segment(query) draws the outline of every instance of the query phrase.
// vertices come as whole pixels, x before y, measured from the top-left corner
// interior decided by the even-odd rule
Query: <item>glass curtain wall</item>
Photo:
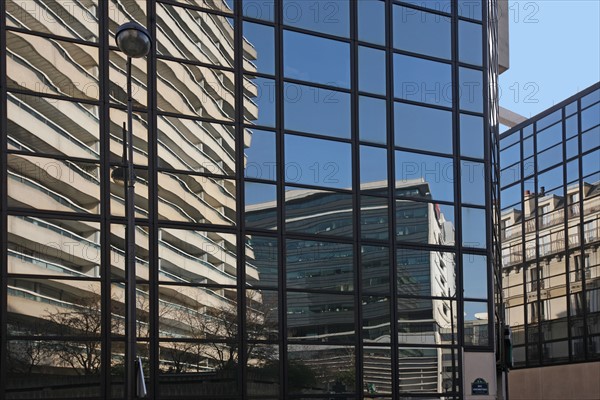
[[[148,27],[154,43],[149,57],[132,61],[135,198],[137,345],[151,399],[418,398],[458,399],[463,395],[461,350],[493,351],[491,224],[491,147],[495,142],[494,114],[495,42],[490,39],[495,1],[289,0],[70,0],[36,1],[6,0],[0,5],[2,173],[1,200],[0,397],[7,399],[58,398],[97,399],[124,397],[125,309],[125,189],[112,175],[123,163],[123,124],[126,120],[126,57],[115,47],[114,34],[118,26],[132,20]],[[594,261],[580,258],[580,281]],[[574,297],[563,300],[584,310],[587,299]],[[585,191],[572,204],[591,207]],[[595,160],[582,157],[582,169]]]
[[[536,117],[502,135],[500,140],[501,184],[501,202],[502,270],[506,319],[512,328],[515,367],[529,367],[600,359],[600,259],[597,254],[600,238],[600,84],[596,84]]]

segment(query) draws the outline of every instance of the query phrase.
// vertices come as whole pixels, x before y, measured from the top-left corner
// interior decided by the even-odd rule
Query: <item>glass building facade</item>
[[[501,193],[502,278],[506,321],[512,328],[515,367],[531,367],[600,360],[600,257],[598,250],[600,243],[600,83],[595,85],[502,134],[500,139]]]
[[[465,353],[489,354],[495,371],[495,261],[500,250],[493,227],[497,176],[496,1],[288,0],[51,0],[6,0],[0,4],[0,105],[2,170],[0,212],[0,399],[64,398],[95,399],[124,398],[125,304],[125,214],[124,188],[110,175],[122,165],[123,125],[126,120],[126,58],[115,45],[114,33],[120,24],[134,20],[147,27],[154,42],[150,55],[133,63],[136,260],[137,347],[151,399],[192,399],[395,398],[459,399],[470,393],[464,366]],[[583,188],[577,204],[587,207]]]

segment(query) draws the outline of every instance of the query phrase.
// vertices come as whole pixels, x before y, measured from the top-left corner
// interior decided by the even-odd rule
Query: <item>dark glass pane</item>
[[[460,137],[461,155],[469,157],[480,158],[484,158],[484,129],[483,118],[464,114],[460,114]]]
[[[358,66],[359,74],[359,91],[368,92],[381,95],[386,95],[386,53],[383,51],[367,47],[359,46],[358,54],[359,56]]]
[[[353,275],[353,251],[351,245],[317,241],[286,240],[286,265],[287,287],[297,289],[325,290],[345,292],[353,290],[354,286]]]
[[[350,22],[349,3],[345,0],[323,0],[305,1],[283,0],[283,20],[284,24],[301,28],[334,35],[348,37]]]
[[[483,19],[482,18],[482,14],[483,8],[481,0],[458,0],[457,10],[459,15],[463,17],[479,20]]]
[[[246,365],[248,382],[247,384],[249,396],[258,396],[258,398],[275,398],[279,395],[280,375],[280,359],[278,346],[274,344],[249,344],[250,349]]]
[[[413,57],[398,54],[394,54],[394,96],[398,98],[448,107],[452,107],[452,88],[451,65]],[[480,82],[479,91],[481,92],[483,86]]]
[[[244,38],[248,41],[244,43],[246,48],[245,55],[246,61],[244,65],[246,70],[252,72],[256,71],[262,73],[273,75],[275,74],[275,37],[274,28],[266,25],[244,22],[243,26]]]
[[[275,127],[276,121],[275,104],[276,106],[276,94],[275,81],[270,79],[245,76],[244,84],[244,88],[248,95],[244,99],[245,120],[250,123],[262,126]]]
[[[250,182],[245,182],[245,220],[247,228],[272,229],[277,229],[277,189],[275,185]]]
[[[389,250],[387,247],[377,246],[361,246],[361,254],[362,276],[363,291],[367,293],[379,293],[388,294],[390,289],[389,284],[390,269],[389,264]]]
[[[278,286],[278,273],[279,269],[278,254],[278,242],[276,238],[254,235],[248,235],[246,238],[246,284],[252,286],[265,286],[274,287]]]
[[[387,157],[387,149],[367,146],[360,146],[360,174],[361,190],[368,190],[370,193],[375,192],[387,193],[388,178]]]
[[[460,109],[469,111],[482,113],[484,108],[483,101],[483,93],[485,89],[483,83],[483,74],[481,71],[459,67],[460,85]]]
[[[463,254],[463,280],[464,298],[483,299],[487,300],[488,296],[488,274],[487,257],[485,256],[470,254]]]
[[[391,355],[391,348],[371,347],[364,346],[362,359],[364,388],[363,393],[367,396],[376,396],[375,398],[383,400],[389,399],[381,396],[391,396],[392,392]]]
[[[360,213],[361,237],[364,239],[385,240],[389,237],[388,222],[388,202],[387,198],[367,196],[361,196],[361,208]]]
[[[354,394],[355,388],[355,351],[354,347],[305,345],[288,345],[288,389],[291,394],[318,394],[329,395],[333,392],[337,394],[347,393],[350,395]]]
[[[480,66],[482,65],[482,26],[479,24],[463,21],[459,21],[459,60],[462,62]]]
[[[308,293],[301,292],[288,292],[287,297],[287,321],[288,339],[295,340],[336,343],[335,342],[354,340],[354,323],[354,299],[353,295],[343,294]]]
[[[342,42],[290,31],[284,31],[284,77],[345,88],[350,88],[350,48],[349,44]],[[305,2],[297,2],[293,4],[300,4]],[[315,58],[315,54],[320,55]]]
[[[396,151],[396,171],[397,189],[399,195],[406,196],[449,201],[454,201],[454,196],[453,185],[454,179],[453,166],[454,164],[451,158],[440,157],[407,152],[400,151]]]
[[[359,96],[359,136],[361,141],[371,142],[381,144],[387,144],[386,102],[387,101],[365,96]]]
[[[289,83],[285,83],[284,92],[285,128],[292,130],[344,138],[350,138],[350,95],[346,93],[325,89]],[[307,118],[308,114],[312,117]]]
[[[398,364],[399,372],[399,389],[401,393],[418,393],[422,395],[427,393],[436,394],[442,388],[445,390],[452,390],[453,381],[461,378],[457,376],[458,372],[458,355],[456,350],[439,348],[400,348]],[[435,368],[436,373],[430,373]],[[432,395],[431,398],[438,398]]]
[[[407,51],[448,59],[451,57],[451,27],[450,18],[405,7],[398,6],[394,6],[393,22],[394,26],[394,48]]]
[[[352,236],[353,229],[352,220],[352,195],[344,193],[331,192],[322,190],[317,190],[295,189],[287,186],[285,195],[286,199],[285,212],[286,230],[291,231],[298,232],[321,236],[321,235]]]
[[[390,300],[388,297],[368,296],[362,297],[362,311],[363,319],[362,323],[363,337],[364,342],[383,343],[390,343],[391,330],[390,317]]]
[[[485,165],[482,163],[462,160],[461,163],[461,198],[462,202],[477,205],[485,205],[486,199],[486,195],[485,184],[487,180],[485,173]]]
[[[95,399],[100,397],[101,375],[101,341],[51,341],[29,340],[11,340],[6,343],[6,357],[5,372],[7,376],[5,399],[20,399],[24,398],[47,399],[54,399],[59,392],[61,399]]]
[[[250,135],[250,146],[245,149],[245,156],[246,160],[245,167],[245,177],[252,178],[270,180],[275,180],[277,175],[276,152],[276,140],[274,132],[253,129],[245,131]]]
[[[352,187],[351,178],[352,171],[351,160],[351,148],[350,144],[287,134],[285,138],[285,161],[286,165],[285,178],[287,182],[328,187],[348,189]]]
[[[358,34],[359,40],[381,45],[385,45],[385,5],[383,1],[363,0],[358,0]]]
[[[452,113],[448,111],[396,102],[394,105],[395,115],[394,127],[395,135],[395,146],[452,154]]]

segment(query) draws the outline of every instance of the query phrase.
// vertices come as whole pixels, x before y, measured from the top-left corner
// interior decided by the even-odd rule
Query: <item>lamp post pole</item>
[[[140,58],[147,55],[151,46],[151,39],[147,30],[135,22],[130,22],[122,25],[117,29],[115,37],[119,49],[125,53],[127,57],[126,73],[127,77],[127,126],[124,144],[127,156],[125,164],[126,172],[121,174],[125,185],[126,236],[126,263],[125,267],[126,283],[125,305],[126,303],[125,328],[126,350],[125,348],[125,398],[129,400],[146,396],[144,384],[140,382],[143,371],[139,370],[136,355],[137,334],[136,301],[135,218],[135,176],[133,160],[133,129],[132,125],[133,115],[132,82],[132,58]]]

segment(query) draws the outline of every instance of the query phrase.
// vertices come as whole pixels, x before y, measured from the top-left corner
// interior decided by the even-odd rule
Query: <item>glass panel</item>
[[[460,85],[460,109],[469,111],[483,113],[483,93],[485,89],[483,83],[483,74],[481,71],[459,67]]]
[[[394,96],[398,98],[448,107],[452,107],[452,88],[451,65],[447,64],[398,54],[394,54]],[[481,91],[483,84],[479,84],[479,90]]]
[[[85,104],[27,95],[7,93],[7,117],[8,149],[55,155],[59,155],[97,160],[99,159],[99,128],[98,107]]]
[[[280,363],[279,350],[277,345],[265,344],[249,344],[250,347],[246,366],[248,373],[247,377],[248,381],[247,387],[249,396],[257,396],[260,398],[275,398],[279,395],[280,375]]]
[[[480,66],[482,65],[482,27],[481,25],[464,21],[459,21],[459,60],[462,62]]]
[[[8,174],[7,172],[8,200],[9,207],[86,214],[100,214],[100,193],[99,166],[95,164],[53,159],[12,154],[7,156]]]
[[[158,207],[159,218],[163,220],[222,225],[236,225],[236,190],[235,181],[210,177],[159,172],[158,177],[158,184],[161,190]]]
[[[285,178],[287,182],[338,188],[352,188],[351,178],[352,173],[351,156],[351,144],[287,134],[285,138],[285,150],[286,174]]]
[[[562,124],[558,123],[542,131],[537,133],[537,151],[539,152],[555,144],[559,143],[562,139]]]
[[[363,393],[367,396],[378,396],[374,398],[384,400],[382,396],[386,395],[391,396],[392,391],[391,360],[391,349],[387,348],[371,347],[364,346],[362,359],[363,369],[363,376],[364,388]]]
[[[396,102],[394,105],[395,117],[394,129],[395,133],[395,146],[451,154],[452,150],[452,113],[448,111]]]
[[[234,28],[231,20],[221,16],[166,4],[158,3],[156,9],[157,17],[157,50],[159,55],[167,55],[181,59],[201,62],[214,65],[233,67],[234,51]]]
[[[404,3],[412,4],[418,6],[450,14],[452,9],[451,0],[403,0]]]
[[[276,92],[275,81],[271,79],[251,77],[252,76],[245,76],[244,83],[244,90],[246,95],[244,99],[244,116],[245,122],[257,125],[271,127],[275,127],[276,123],[276,114],[275,110],[276,98]]]
[[[450,18],[405,7],[398,6],[394,6],[393,22],[394,24],[394,48],[398,49],[447,59],[451,58],[451,25]],[[416,36],[420,39],[415,40]]]
[[[600,90],[597,90],[581,98],[581,108],[583,109],[596,102],[600,101]]]
[[[365,96],[359,96],[359,136],[361,141],[371,142],[381,144],[387,144],[386,102],[387,101]]]
[[[158,144],[159,166],[162,168],[229,176],[234,176],[236,168],[235,157],[235,128],[230,125],[225,125],[200,121],[193,119],[158,116]],[[263,171],[267,174],[267,166],[262,166],[263,170],[257,171],[259,167],[258,161],[252,165],[257,174]],[[251,130],[245,132],[251,137],[254,144],[254,135]],[[255,149],[246,149],[247,153]]]
[[[350,138],[350,95],[346,93],[289,83],[284,83],[284,108],[285,128],[287,129],[343,138]],[[308,114],[312,118],[305,118]]]
[[[354,290],[353,250],[351,245],[319,241],[293,240],[286,240],[286,264],[287,288],[346,292]]]
[[[125,280],[125,271],[126,257],[125,250],[127,246],[125,242],[126,233],[126,229],[125,225],[119,224],[111,224],[110,229],[110,240],[111,254],[110,258],[111,268],[110,273],[112,279],[116,279]],[[150,268],[149,259],[149,234],[147,226],[136,226],[135,232],[136,274],[139,280],[148,280]],[[125,298],[122,286],[119,290],[121,291],[121,299]],[[98,246],[98,255],[100,250]]]
[[[596,105],[586,109],[581,112],[581,128],[582,132],[587,130],[590,128],[600,124],[600,103],[596,104]]]
[[[249,182],[245,182],[245,219],[246,227],[250,229],[254,228],[263,229],[277,229],[277,188],[275,185]]]
[[[363,292],[368,293],[381,293],[385,294],[389,293],[389,277],[390,273],[389,268],[389,250],[387,247],[379,246],[361,246],[361,256],[362,276]]]
[[[387,198],[374,197],[370,196],[361,196],[360,225],[362,239],[387,240],[389,236],[388,223],[388,202]]]
[[[487,226],[485,209],[479,209],[464,207],[462,209],[462,245],[466,247],[481,248],[486,248],[487,230]]]
[[[578,134],[578,124],[579,114],[577,114],[570,117],[565,120],[565,130],[566,138],[569,138]]]
[[[488,296],[488,274],[487,257],[485,256],[470,254],[463,254],[463,281],[464,297],[474,299],[483,299],[487,300]]]
[[[284,77],[345,88],[350,88],[350,48],[349,44],[342,42],[290,31],[284,31]],[[315,58],[315,54],[320,55]]]
[[[275,12],[274,0],[242,0],[243,15],[246,17],[264,20],[267,21],[274,21]]]
[[[353,232],[352,219],[352,195],[350,194],[308,189],[295,189],[287,186],[285,195],[286,199],[285,211],[286,221],[286,229],[290,231],[298,232],[321,236],[324,235],[331,235],[351,237]]]
[[[376,192],[380,192],[385,195],[387,192],[388,184],[387,149],[367,146],[360,146],[360,174],[361,190],[367,190],[371,193]]]
[[[398,294],[402,296],[439,296],[452,297],[456,296],[456,266],[455,255],[450,252],[438,252],[419,250],[397,249]]]
[[[538,132],[559,121],[562,117],[562,112],[561,110],[557,110],[546,116],[540,119],[535,123],[537,132]]]
[[[579,136],[576,136],[566,142],[566,158],[568,159],[576,156],[579,155]]]
[[[582,165],[583,173],[582,171],[584,177],[590,174],[597,173],[600,169],[600,157],[598,157],[598,152],[595,151],[586,155],[582,157]],[[593,183],[593,177],[592,179],[587,179]]]
[[[89,100],[98,100],[100,91],[98,82],[99,74],[98,48],[74,43],[48,39],[39,36],[10,31],[6,31],[6,50],[9,55],[6,59],[7,88],[12,89],[28,90],[45,94],[59,95]]]
[[[378,94],[385,96],[386,92],[386,55],[385,51],[375,49],[367,47],[359,46],[358,54],[359,56],[359,64],[358,68],[359,72],[359,90],[363,92],[368,92]]]
[[[157,84],[157,107],[162,111],[227,121],[231,121],[235,116],[234,88],[235,82],[233,72],[214,69],[164,60],[157,60],[158,77]]]
[[[275,75],[275,35],[274,28],[266,25],[244,22],[243,27],[246,48],[245,57],[246,59],[244,64],[246,71],[255,71],[266,74]]]
[[[501,171],[500,177],[500,181],[503,186],[511,185],[521,179],[521,167],[520,163],[519,163]],[[531,168],[533,171],[533,162]],[[533,159],[530,160],[533,161]]]
[[[540,171],[544,170],[550,167],[563,161],[563,157],[562,144],[560,144],[552,148],[538,154],[537,159],[537,170]]]
[[[503,149],[500,153],[500,159],[501,167],[504,168],[514,164],[520,160],[520,145],[516,144],[508,148]]]
[[[480,158],[484,158],[484,129],[483,118],[464,114],[460,114],[460,137],[461,155],[469,157]]]
[[[306,293],[302,292],[288,292],[287,297],[287,321],[288,339],[295,340],[336,343],[335,342],[354,340],[354,296],[345,294]]]
[[[159,274],[161,281],[226,285],[236,285],[237,264],[236,245],[236,238],[234,234],[165,228],[161,228],[159,232],[160,236],[158,252],[159,258]],[[220,296],[209,295],[206,299],[215,299]]]
[[[485,174],[485,165],[482,163],[467,161],[462,160],[461,163],[461,196],[462,202],[477,205],[485,205],[486,201],[486,192],[485,184],[487,180]]]
[[[246,316],[245,324],[248,337],[248,340],[277,340],[279,332],[278,315],[278,292],[270,290],[260,290],[252,289],[246,291],[246,308],[245,312]],[[249,344],[249,349],[253,346]]]
[[[464,302],[464,309],[465,314],[464,323],[465,346],[490,346],[490,337],[488,315],[488,304],[484,302]]]
[[[259,286],[278,287],[279,258],[278,253],[278,242],[276,238],[254,235],[248,235],[246,238],[246,266],[246,283],[250,286]]]
[[[600,146],[600,125],[582,134],[581,138],[582,148],[582,153],[586,152],[599,146]]]
[[[123,52],[110,50],[109,53],[110,67],[109,72],[110,86],[110,102],[114,104],[118,104],[126,106],[127,100],[127,69],[126,65],[127,59]],[[139,107],[146,108],[148,98],[147,83],[148,79],[147,72],[147,58],[136,58],[132,60],[132,97],[134,101],[134,107]],[[111,40],[111,44],[116,42]],[[128,16],[124,19],[129,20]]]
[[[100,283],[96,281],[49,279],[31,279],[9,278],[7,282],[8,293],[7,304],[9,311],[7,315],[7,329],[9,335],[18,336],[72,336],[99,339],[103,331],[101,313]]]
[[[481,21],[482,17],[482,2],[479,0],[458,0],[457,10],[459,15],[463,17],[479,20]]]
[[[146,113],[134,112],[132,116],[133,149],[134,153],[133,161],[136,166],[148,166],[148,116]],[[110,147],[111,153],[115,155],[111,160],[124,164],[122,156],[124,152],[124,146],[126,133],[123,128],[127,120],[127,112],[123,110],[111,107],[109,112],[110,114]],[[164,151],[165,141],[159,142],[159,149]],[[173,148],[168,150],[172,153],[178,151]],[[173,147],[177,146],[173,143]],[[183,158],[186,155],[182,154]],[[165,139],[163,136],[161,139]]]
[[[315,31],[334,35],[348,37],[350,23],[349,3],[345,0],[321,0],[305,1],[283,0],[283,19],[284,24]]]
[[[354,394],[355,388],[355,351],[354,347],[332,346],[300,345],[288,345],[288,386],[290,394],[319,394],[328,395],[332,393],[339,394],[343,393]]]
[[[6,343],[7,347],[6,358],[6,372],[9,377],[6,387],[5,399],[16,399],[25,398],[48,399],[55,398],[57,391],[62,399],[94,399],[100,397],[101,341],[51,341],[29,340],[11,340]]]
[[[358,0],[358,36],[359,40],[381,45],[385,45],[385,2],[369,0]]]
[[[390,343],[391,331],[390,300],[388,297],[364,296],[362,299],[362,311],[363,319],[362,323],[363,337],[363,342],[376,343]]]
[[[454,164],[451,158],[432,156],[400,151],[396,151],[396,184],[397,194],[402,196],[419,197],[427,199],[433,199],[442,200],[454,202],[454,191],[453,187],[454,177]]]
[[[454,215],[454,209],[452,206],[440,205],[432,203],[396,200],[396,232],[397,240],[419,243],[441,244],[454,245],[454,227],[453,223]]]
[[[437,393],[440,387],[447,391],[452,390],[452,382],[461,377],[457,377],[458,361],[458,355],[456,351],[452,349],[432,348],[400,348],[398,364],[399,370],[399,389],[401,393]],[[430,398],[438,398],[433,396]]]

